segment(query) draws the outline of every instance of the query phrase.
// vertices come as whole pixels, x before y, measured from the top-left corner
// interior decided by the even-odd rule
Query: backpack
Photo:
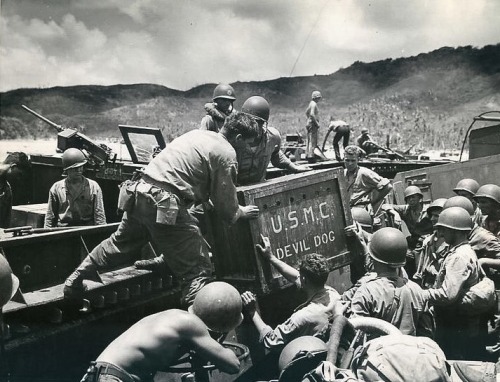
[[[406,382],[415,381],[438,382],[451,382],[450,369],[443,352],[434,341],[426,337],[418,337],[407,335],[387,335],[369,341],[355,353],[351,368],[360,381],[371,382],[379,381],[388,382]]]

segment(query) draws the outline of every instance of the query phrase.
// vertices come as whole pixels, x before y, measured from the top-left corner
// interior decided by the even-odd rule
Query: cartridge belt
[[[181,193],[176,187],[169,184],[158,182],[155,180],[144,174],[143,173],[141,180],[142,181],[146,183],[163,191],[165,191],[177,196],[185,205],[192,204],[193,200],[183,197]]]

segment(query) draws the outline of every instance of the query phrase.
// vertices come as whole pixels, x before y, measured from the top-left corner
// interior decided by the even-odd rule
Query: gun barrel
[[[56,124],[55,122],[51,121],[45,117],[41,115],[24,105],[21,105],[24,109],[35,116],[48,124],[53,127],[59,132],[63,131],[65,129],[60,125]]]

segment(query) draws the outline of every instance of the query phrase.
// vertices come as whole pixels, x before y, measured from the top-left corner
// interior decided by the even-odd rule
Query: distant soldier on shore
[[[342,160],[340,153],[339,142],[342,140],[344,150],[349,145],[350,133],[350,126],[346,122],[339,120],[335,120],[331,116],[329,127],[329,132],[332,131],[335,133],[333,140],[333,144],[335,155],[337,162]]]
[[[313,91],[311,97],[312,99],[309,104],[306,110],[307,122],[306,127],[307,133],[306,156],[309,163],[313,163],[316,161],[314,151],[318,145],[319,116],[318,102],[321,100],[322,96],[319,91]]]

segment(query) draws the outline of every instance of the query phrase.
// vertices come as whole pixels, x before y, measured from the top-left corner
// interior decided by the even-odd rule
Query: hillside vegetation
[[[282,134],[299,132],[305,134],[305,112],[312,90],[320,90],[324,98],[319,105],[322,125],[320,143],[326,132],[330,116],[347,121],[353,128],[353,139],[359,134],[361,127],[368,127],[375,138],[383,144],[390,135],[391,147],[404,150],[412,147],[429,149],[456,148],[461,144],[464,133],[474,116],[486,111],[500,110],[500,44],[476,48],[472,47],[446,48],[408,58],[390,59],[369,63],[356,62],[349,67],[328,75],[285,78],[256,82],[237,82],[233,84],[238,98],[234,106],[238,109],[246,98],[252,95],[261,95],[267,98],[272,106],[270,124],[278,128]],[[205,84],[184,92],[152,84],[56,87],[44,89],[21,89],[0,93],[0,139],[23,138],[46,138],[57,134],[50,127],[21,108],[24,104],[58,124],[77,129],[94,138],[119,138],[118,124],[123,124],[161,128],[167,141],[189,130],[197,128],[204,114],[203,105],[210,100],[215,84]]]

